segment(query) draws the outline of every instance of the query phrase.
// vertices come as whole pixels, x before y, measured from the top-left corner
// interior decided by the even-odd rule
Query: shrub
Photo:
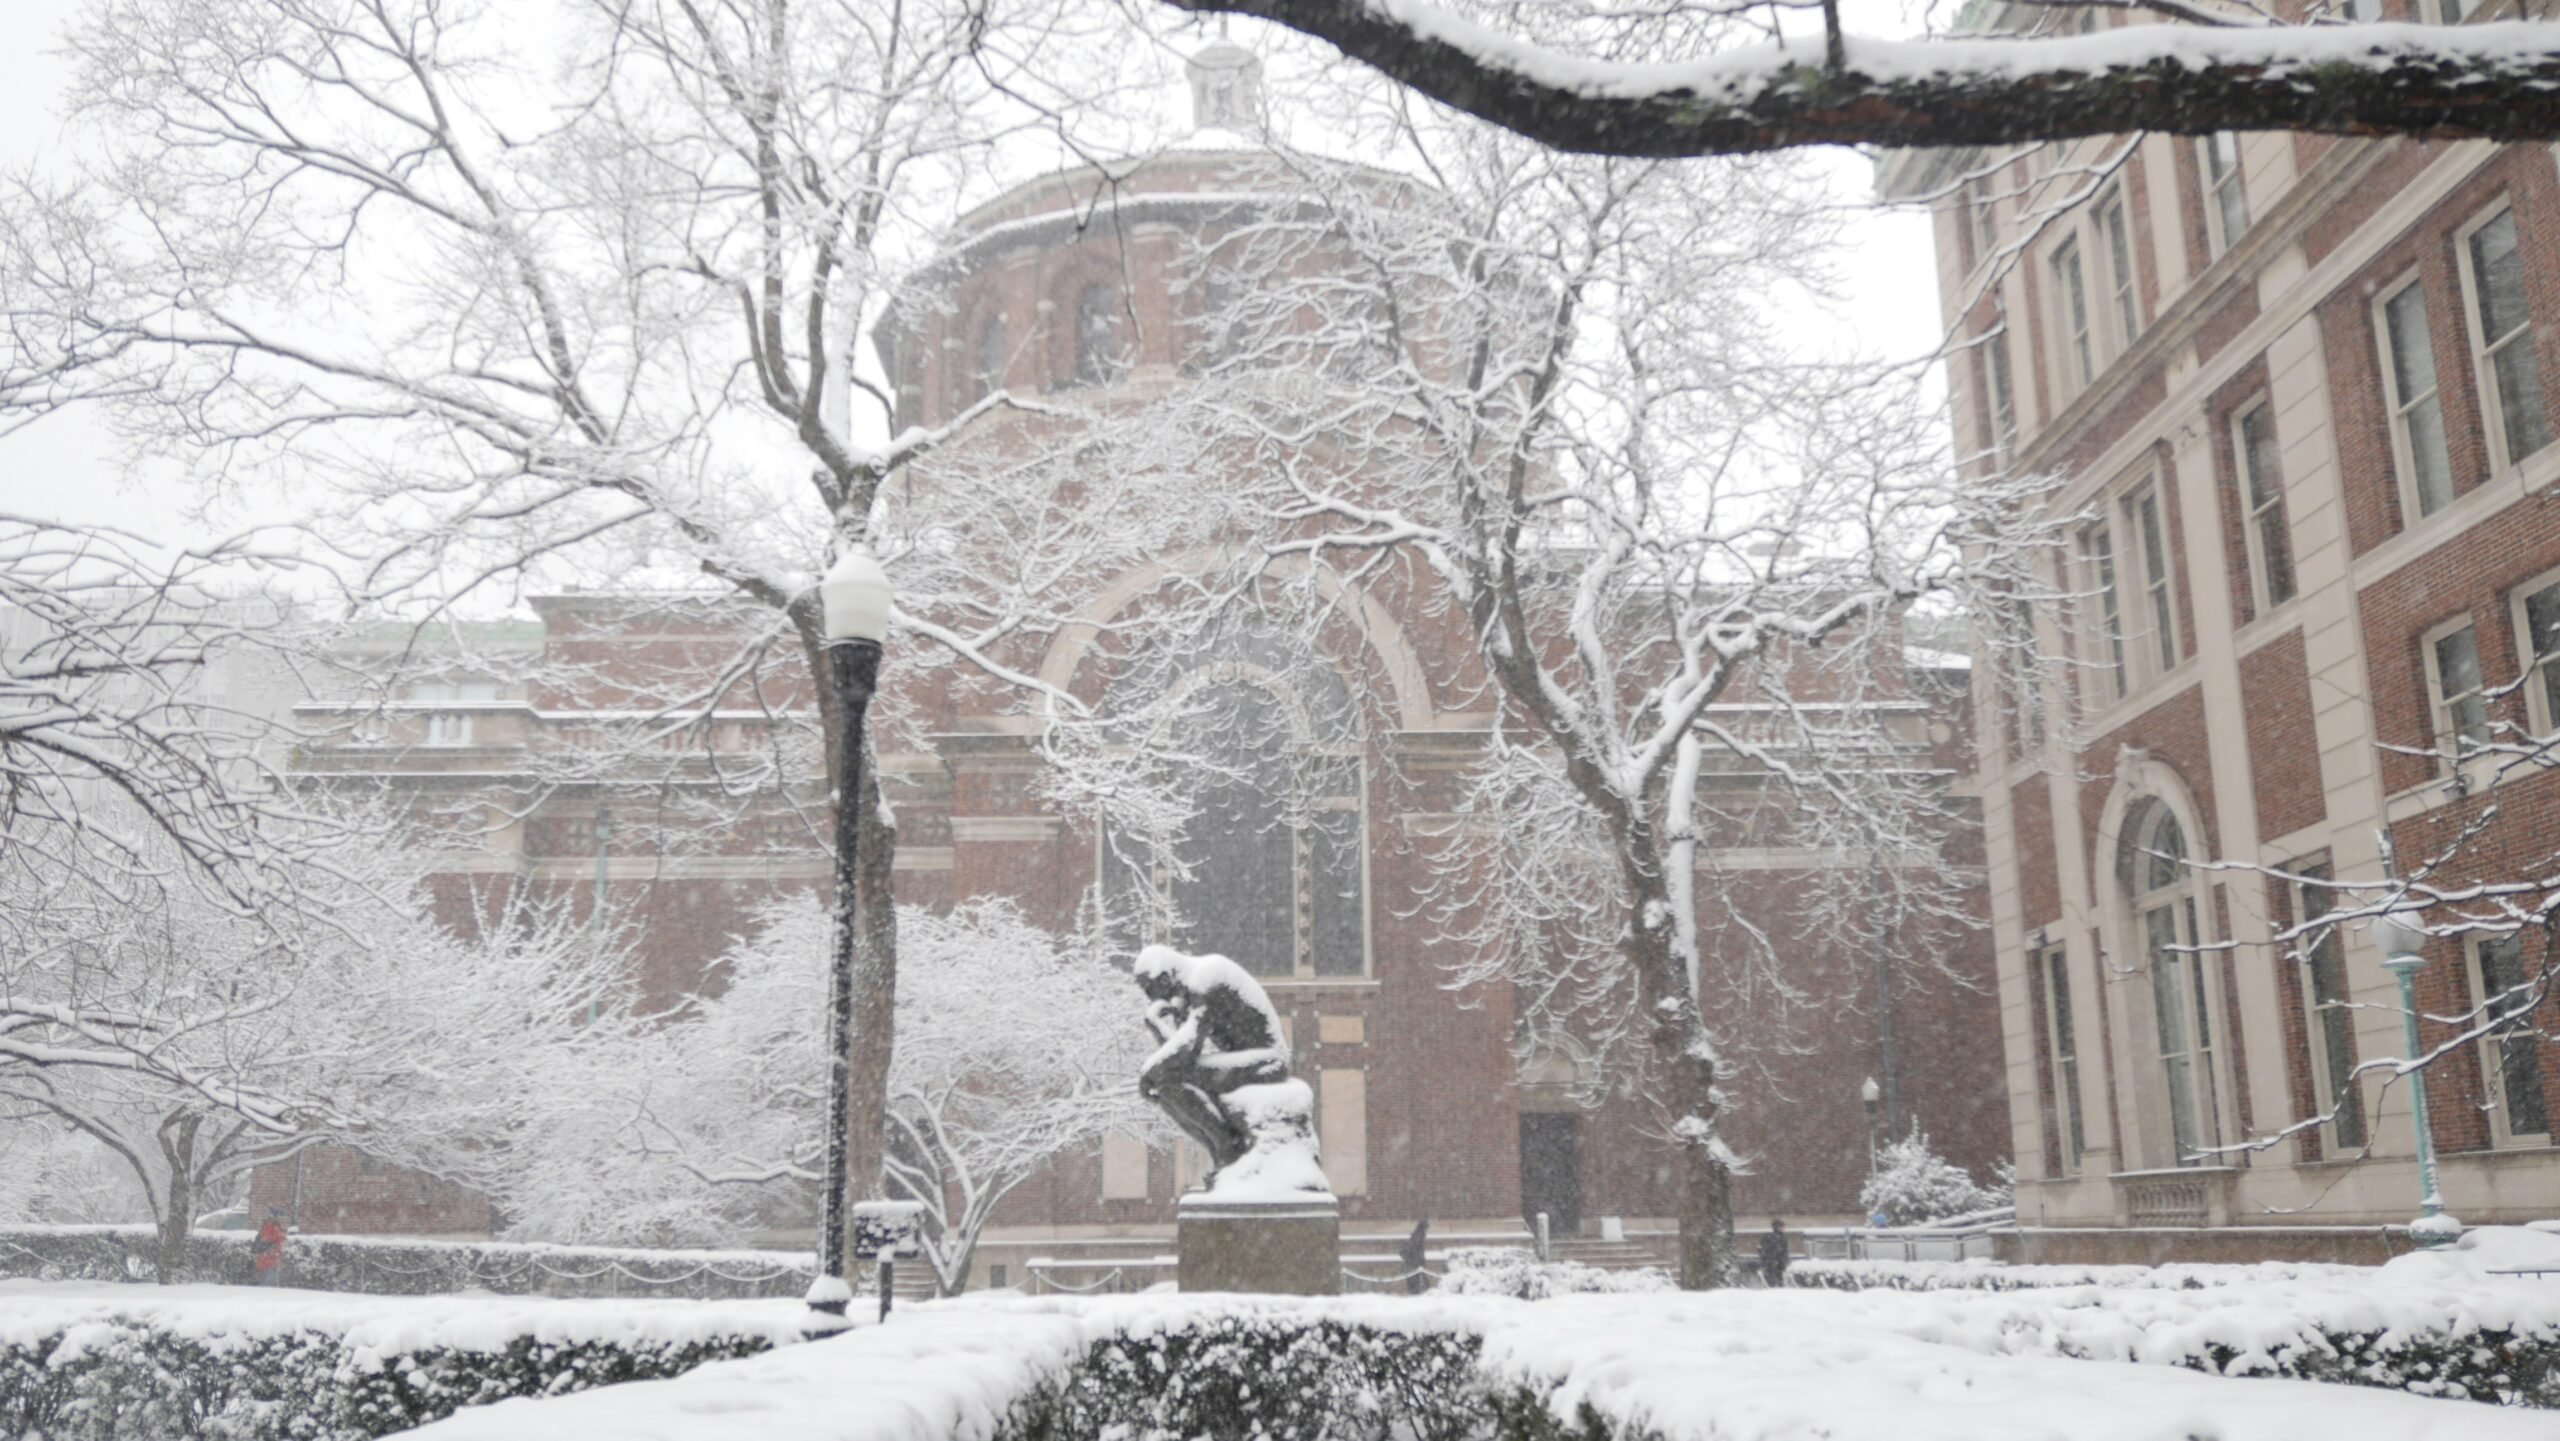
[[[23,1327],[0,1339],[0,1435],[70,1441],[360,1441],[408,1430],[469,1407],[511,1397],[558,1395],[622,1381],[677,1376],[705,1362],[753,1354],[773,1345],[771,1332],[742,1328],[723,1334],[658,1337],[617,1335],[559,1338],[518,1331],[486,1345],[431,1344],[410,1348],[384,1347],[316,1326],[229,1331],[146,1314],[74,1320],[54,1328]]]
[[[1531,1251],[1502,1247],[1459,1248],[1448,1253],[1445,1273],[1437,1288],[1442,1295],[1501,1296],[1531,1300],[1576,1293],[1642,1293],[1674,1290],[1670,1277],[1658,1270],[1613,1271],[1569,1261],[1539,1261]]]
[[[2007,1190],[1981,1187],[1963,1170],[1933,1152],[1924,1133],[1917,1131],[1884,1147],[1877,1153],[1876,1165],[1862,1189],[1860,1205],[1870,1218],[1881,1215],[1885,1226],[1910,1226],[2005,1206],[2012,1200]]]

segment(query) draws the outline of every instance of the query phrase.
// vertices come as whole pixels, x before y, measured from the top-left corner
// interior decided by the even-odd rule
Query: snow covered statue
[[[1206,1151],[1213,1162],[1205,1184],[1206,1199],[1244,1203],[1331,1201],[1314,1131],[1312,1092],[1305,1082],[1291,1077],[1279,1018],[1264,989],[1244,968],[1223,955],[1188,956],[1163,945],[1149,945],[1137,957],[1133,974],[1147,997],[1145,1022],[1161,1044],[1140,1069],[1138,1090]]]

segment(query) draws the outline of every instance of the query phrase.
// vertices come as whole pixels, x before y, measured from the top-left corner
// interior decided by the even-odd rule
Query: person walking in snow
[[[1762,1237],[1759,1244],[1760,1269],[1765,1285],[1774,1288],[1784,1286],[1784,1274],[1790,1259],[1790,1241],[1780,1218],[1772,1217],[1769,1232]]]

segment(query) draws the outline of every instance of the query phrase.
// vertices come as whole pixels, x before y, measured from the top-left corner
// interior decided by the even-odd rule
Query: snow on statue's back
[[[1305,1083],[1290,1076],[1279,1016],[1258,980],[1225,955],[1190,956],[1158,944],[1141,950],[1132,972],[1148,999],[1144,1019],[1160,1044],[1140,1069],[1139,1089],[1212,1157],[1205,1193],[1221,1200],[1280,1199],[1327,1194],[1312,1121],[1313,1095]]]

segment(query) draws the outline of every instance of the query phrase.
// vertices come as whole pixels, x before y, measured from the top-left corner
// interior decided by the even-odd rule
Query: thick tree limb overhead
[[[2456,27],[2401,25],[2224,28],[2149,25],[2056,39],[1845,40],[1841,69],[1826,67],[1821,37],[1714,53],[1689,62],[1626,64],[1588,60],[1545,49],[1418,0],[1167,0],[1180,9],[1259,16],[1312,35],[1441,102],[1563,151],[1657,157],[1738,154],[1817,144],[1909,146],[1993,145],[2148,130],[2183,134],[2270,129],[2430,139],[2560,140],[2560,24],[2532,21]]]

